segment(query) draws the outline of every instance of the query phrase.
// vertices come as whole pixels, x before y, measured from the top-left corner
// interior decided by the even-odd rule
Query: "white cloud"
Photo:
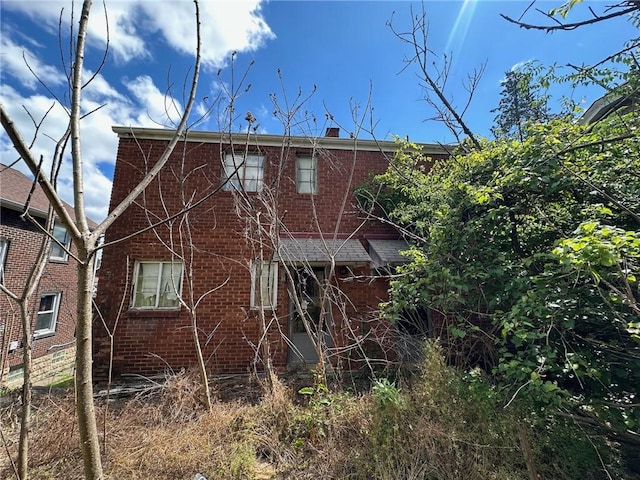
[[[57,139],[61,138],[68,123],[68,114],[64,108],[43,95],[24,96],[8,85],[1,85],[0,92],[5,107],[27,144],[33,143],[31,151],[35,158],[43,157],[46,166],[45,171],[49,169]],[[100,169],[99,165],[111,165],[115,160],[115,153],[117,146],[117,139],[115,135],[105,135],[105,125],[112,125],[113,119],[107,115],[107,110],[99,111],[81,120],[83,170],[85,186],[87,213],[92,219],[99,221],[106,217],[111,187],[111,182]],[[61,198],[69,204],[73,204],[72,169],[68,152],[64,158],[58,184],[58,190]],[[0,155],[5,163],[11,162],[18,157],[5,134],[0,139]],[[15,166],[25,173],[29,173],[24,162],[20,162]],[[36,129],[32,119],[40,123],[38,134],[34,141]],[[100,186],[99,190],[94,190],[93,186]],[[89,102],[85,107],[92,108]]]
[[[81,121],[81,141],[85,190],[85,204],[90,218],[100,222],[106,215],[110,196],[112,171],[116,157],[118,138],[110,129],[114,125],[151,127],[170,126],[176,122],[182,103],[173,98],[149,75],[140,75],[138,67],[143,61],[151,63],[149,74],[157,62],[172,58],[170,54],[192,55],[195,47],[193,4],[191,0],[158,1],[148,0],[107,1],[109,52],[117,60],[116,65],[108,61],[103,69],[83,91],[82,112],[86,115]],[[45,117],[31,151],[37,158],[41,155],[50,162],[56,139],[60,138],[68,124],[68,111],[53,99],[39,84],[25,65],[21,55],[24,50],[32,67],[63,102],[69,102],[66,81],[58,51],[56,58],[45,59],[46,44],[57,44],[61,11],[64,7],[62,33],[68,35],[72,9],[76,28],[82,3],[65,0],[2,0],[1,9],[25,15],[37,23],[38,35],[26,35],[21,24],[11,25],[3,17],[0,62],[2,77],[0,88],[1,101],[26,141],[30,143],[35,133],[34,123]],[[260,1],[234,1],[202,0],[200,4],[201,12],[203,59],[206,66],[222,66],[231,51],[252,51],[274,36],[261,15]],[[93,2],[90,19],[86,68],[97,68],[105,45],[107,26],[101,2]],[[68,204],[73,202],[71,161],[67,152],[59,181],[59,193]],[[9,163],[17,157],[6,135],[0,130],[0,153],[3,163]],[[213,101],[203,99],[195,109],[195,114],[205,114]],[[118,68],[131,61],[137,62],[125,78]],[[90,71],[84,71],[85,82],[94,74]],[[19,162],[18,167],[26,173],[25,163]],[[152,48],[160,50],[152,59]],[[163,76],[160,82],[168,80]]]
[[[192,55],[195,50],[195,4],[189,0],[160,1],[146,0],[107,1],[106,16],[101,2],[93,2],[89,23],[89,43],[95,47],[104,48],[108,32],[109,38],[109,48],[120,62],[151,58],[149,42],[151,38],[161,37],[171,49],[182,54]],[[274,38],[274,34],[261,15],[261,0],[224,1],[218,0],[206,0],[200,2],[203,62],[211,66],[222,66],[231,51],[252,51],[262,46],[266,40]],[[63,21],[68,24],[72,11],[72,2],[68,0],[3,0],[1,8],[21,12],[38,21],[52,34],[57,35],[60,15],[64,8]],[[77,1],[73,13],[75,19],[79,19],[81,3]]]
[[[0,60],[2,64],[2,75],[9,75],[13,77],[25,87],[31,89],[35,89],[39,83],[37,79],[50,86],[61,85],[67,80],[61,71],[49,65],[43,64],[35,54],[27,48],[14,43],[8,35],[2,35],[0,42]],[[38,78],[33,73],[37,73]]]
[[[161,125],[176,126],[179,121],[182,110],[182,106],[179,101],[172,97],[166,92],[161,92],[154,83],[152,78],[148,76],[141,76],[127,83],[127,88],[135,97],[143,108],[137,117],[137,125],[143,126],[151,124],[155,126]]]
[[[266,40],[274,38],[274,34],[261,16],[260,1],[206,1],[200,2],[203,63],[213,66],[224,65],[226,57],[233,51],[252,51],[262,46]],[[154,27],[158,29],[170,46],[183,54],[192,54],[195,49],[194,7],[192,2],[176,2],[164,3],[161,10],[155,2],[141,2],[140,5],[148,16]]]

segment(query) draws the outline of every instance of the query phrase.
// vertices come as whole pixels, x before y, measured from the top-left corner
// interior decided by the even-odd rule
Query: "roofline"
[[[0,198],[0,207],[20,212],[24,211],[24,204],[22,203],[13,201],[6,198]],[[46,220],[48,213],[49,212],[29,206],[28,213],[33,216]],[[89,227],[92,232],[97,225],[97,223],[87,217],[89,223]],[[59,220],[60,217],[54,212],[54,220]]]
[[[191,130],[182,136],[190,141],[206,143],[228,143],[245,144],[248,138],[251,145],[280,147],[286,144],[291,147],[301,147],[305,148],[318,147],[329,149],[356,149],[360,151],[381,151],[392,152],[398,149],[398,143],[391,141],[384,141],[320,136],[320,137],[287,136],[283,135],[259,134],[230,133],[210,131],[199,131]],[[132,138],[170,141],[175,131],[170,129],[134,127],[113,126],[112,131],[117,134],[119,138]],[[450,154],[445,145],[432,143],[417,143],[425,154]]]
[[[4,198],[0,198],[0,206],[12,210],[19,211],[23,211],[25,206],[23,203],[17,202]],[[47,212],[30,206],[28,210],[28,213],[34,216],[47,219]]]

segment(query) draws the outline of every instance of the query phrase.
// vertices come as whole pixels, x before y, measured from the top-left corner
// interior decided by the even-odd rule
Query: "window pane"
[[[262,190],[263,180],[263,165],[264,157],[260,155],[249,155],[245,158],[241,156],[229,154],[225,156],[224,172],[223,173],[224,179],[231,178],[224,186],[224,190],[231,190],[235,187],[237,189],[244,188],[245,191],[255,192]]]
[[[234,187],[238,189],[240,188],[240,180],[242,173],[243,167],[238,168],[238,171],[234,174],[237,168],[242,162],[242,157],[229,154],[225,156],[224,170],[223,175],[223,180],[231,179],[224,185],[224,190],[232,190]]]
[[[45,330],[51,330],[52,326],[53,312],[48,313],[39,313],[37,317],[36,325],[35,327],[36,331]]]
[[[42,334],[51,333],[55,331],[56,320],[58,303],[60,294],[46,294],[41,297],[35,324],[35,334]]]
[[[262,264],[262,268],[260,274],[260,285],[258,290],[258,285],[257,270],[258,264],[254,264],[253,269],[253,285],[252,290],[254,298],[252,300],[252,307],[256,308],[260,307],[267,308],[274,308],[276,303],[277,279],[277,262],[267,262]]]
[[[43,312],[52,311],[54,306],[55,296],[53,295],[46,295],[42,297],[41,297],[39,309],[39,312]]]
[[[162,276],[160,286],[159,307],[175,307],[179,305],[178,295],[180,291],[180,285],[182,269],[181,264],[171,263],[164,263],[163,265]]]
[[[300,193],[307,194],[316,193],[317,185],[317,176],[316,159],[309,157],[297,157],[297,183],[297,192]]]
[[[59,225],[55,225],[53,231],[53,235],[60,243],[65,244],[66,244],[67,235],[67,231],[66,230],[63,226]]]
[[[181,290],[182,273],[183,267],[181,262],[145,262],[138,264],[135,282],[135,290],[132,308],[174,308],[180,306],[179,297]]]
[[[53,229],[52,234],[55,239],[63,245],[68,248],[70,244],[68,233],[66,229],[63,226],[56,224]],[[50,257],[61,259],[67,259],[67,253],[64,248],[55,241],[51,239],[51,244]]]
[[[155,306],[158,283],[158,279],[160,264],[158,263],[140,263],[138,267],[138,274],[136,286],[136,294],[134,304],[135,307],[148,306]]]
[[[0,238],[0,282],[1,284],[4,280],[3,276],[4,274],[4,267],[7,255],[8,247],[8,241],[4,239]]]

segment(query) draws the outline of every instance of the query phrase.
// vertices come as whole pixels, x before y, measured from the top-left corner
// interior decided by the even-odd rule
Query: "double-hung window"
[[[304,194],[313,194],[317,193],[317,159],[314,157],[296,157],[296,179],[297,193]]]
[[[60,303],[61,293],[46,293],[41,296],[36,321],[34,333],[36,337],[55,333],[58,313]]]
[[[262,190],[264,174],[264,155],[252,154],[243,155],[239,154],[227,153],[224,159],[224,165],[223,178],[225,190],[243,190],[249,192],[257,192]]]
[[[251,271],[252,277],[251,300],[251,309],[257,309],[261,308],[266,309],[273,309],[276,307],[277,293],[277,282],[278,266],[277,262],[257,262],[252,265]]]
[[[151,309],[162,309],[179,308],[180,304],[179,297],[181,293],[182,281],[182,263],[178,261],[159,262],[157,261],[150,262],[144,261],[136,264],[136,269],[134,277],[134,290],[132,304],[132,308]]]
[[[50,260],[67,261],[68,257],[68,251],[71,245],[71,239],[65,227],[56,223],[53,228],[52,234],[55,240],[51,239]]]
[[[0,238],[0,283],[4,283],[4,268],[7,256],[9,244],[8,240],[4,238]]]

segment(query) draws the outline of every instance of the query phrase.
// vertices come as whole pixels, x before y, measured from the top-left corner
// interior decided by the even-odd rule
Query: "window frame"
[[[278,262],[268,261],[261,262],[257,261],[252,263],[251,268],[251,278],[250,309],[257,310],[261,308],[264,310],[276,310],[277,306],[278,286]],[[268,300],[271,292],[271,302],[262,304],[257,297],[258,290],[257,279],[258,279],[257,270],[260,264],[262,267],[260,276],[261,280],[261,298]],[[265,291],[265,287],[264,283],[265,276],[269,276]],[[269,280],[270,280],[272,291],[269,293]]]
[[[8,251],[10,243],[9,240],[3,237],[0,237],[0,284],[4,284],[4,272],[7,256],[8,258]]]
[[[222,177],[223,190],[228,191],[235,190],[249,192],[258,192],[262,191],[264,185],[265,155],[258,152],[251,152],[240,154],[236,154],[230,151],[225,153],[223,160]],[[254,177],[247,177],[247,172],[255,171],[258,175]],[[258,159],[258,166],[251,162]]]
[[[130,303],[130,309],[135,310],[179,310],[181,307],[180,299],[183,285],[184,265],[182,261],[176,260],[142,260],[136,262],[134,269],[133,284],[133,288]],[[136,305],[136,301],[138,297],[139,281],[140,267],[146,264],[150,265],[154,264],[159,265],[156,282],[155,298],[153,305]],[[162,286],[163,272],[166,264],[171,268],[180,267],[179,280],[178,288],[174,288],[176,297],[176,305],[166,306],[160,306],[161,296],[160,291]],[[172,281],[172,287],[174,275],[170,273]]]
[[[318,163],[316,155],[298,155],[296,158],[296,192],[300,194],[313,195],[318,193]],[[311,168],[301,168],[300,161],[303,160],[311,160]],[[301,191],[301,185],[308,185],[310,191]],[[301,179],[301,172],[310,172],[305,179]]]
[[[50,248],[49,259],[55,261],[59,261],[64,262],[68,261],[68,250],[70,250],[71,244],[71,239],[70,235],[68,231],[64,226],[59,223],[54,223],[51,233],[52,236]],[[60,230],[60,229],[64,230],[64,237],[65,238],[61,239],[56,236],[56,229]],[[54,249],[57,249],[61,251],[62,255],[54,254]],[[57,239],[60,243],[56,242]]]
[[[41,294],[33,333],[34,338],[42,338],[40,337],[55,335],[61,300],[62,292],[46,292]],[[51,315],[51,320],[47,328],[37,328],[38,322],[41,315]],[[52,308],[48,310],[41,310],[42,302],[45,297],[54,297]]]

